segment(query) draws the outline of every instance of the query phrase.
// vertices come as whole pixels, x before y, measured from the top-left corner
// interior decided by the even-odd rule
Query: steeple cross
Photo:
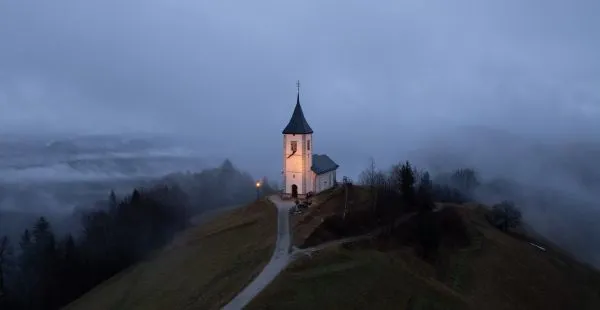
[[[300,85],[300,83],[298,79],[296,84],[297,88],[297,92],[299,93]]]

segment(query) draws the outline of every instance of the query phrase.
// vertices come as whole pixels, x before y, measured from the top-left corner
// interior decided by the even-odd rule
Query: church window
[[[297,141],[291,141],[291,150],[292,152],[296,152],[297,150]]]
[[[311,147],[311,140],[307,140],[307,150],[310,151]]]

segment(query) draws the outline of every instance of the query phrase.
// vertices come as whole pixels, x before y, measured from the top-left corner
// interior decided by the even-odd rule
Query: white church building
[[[314,154],[313,132],[305,118],[299,100],[299,84],[298,86],[297,102],[291,118],[289,122],[282,132],[283,136],[283,195],[289,197],[303,197],[309,193],[317,193],[334,186],[336,182],[336,171],[339,166],[330,158],[324,154]]]

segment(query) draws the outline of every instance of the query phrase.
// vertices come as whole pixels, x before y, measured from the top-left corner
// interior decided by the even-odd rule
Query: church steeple
[[[291,118],[288,124],[285,128],[282,133],[285,134],[312,134],[313,131],[306,120],[303,113],[302,108],[300,104],[299,97],[299,81],[297,84],[298,89],[297,96],[297,102]]]

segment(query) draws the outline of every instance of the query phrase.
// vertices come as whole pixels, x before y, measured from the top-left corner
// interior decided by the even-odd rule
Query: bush
[[[508,201],[504,201],[498,204],[497,204],[492,207],[491,217],[487,218],[490,220],[491,224],[502,230],[506,232],[510,228],[514,228],[520,224],[522,215],[520,211],[513,202]]]
[[[467,196],[457,189],[448,185],[440,184],[433,184],[432,189],[432,195],[435,201],[449,203],[454,203],[461,204],[468,201]]]
[[[472,195],[474,190],[480,185],[480,182],[477,174],[474,169],[464,168],[463,169],[459,169],[454,172],[450,177],[450,181],[453,186],[461,191],[466,194],[470,196]]]

